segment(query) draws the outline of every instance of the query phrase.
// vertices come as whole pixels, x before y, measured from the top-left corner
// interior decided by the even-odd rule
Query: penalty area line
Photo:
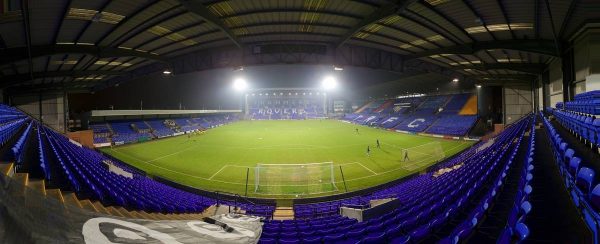
[[[378,175],[379,174],[375,172],[364,165],[362,163],[358,162],[353,162],[358,164],[370,172],[374,175]]]
[[[219,170],[210,177],[209,176],[208,180],[212,180],[212,178],[219,174],[222,170],[229,166],[228,164],[225,165],[220,168],[220,170]]]

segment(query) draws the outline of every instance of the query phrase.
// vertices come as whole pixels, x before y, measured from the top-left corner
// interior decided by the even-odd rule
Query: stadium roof
[[[323,45],[326,53],[336,56],[329,62],[336,63],[348,47],[366,48],[395,55],[405,62],[418,59],[416,66],[433,64],[471,77],[512,77],[516,75],[539,74],[553,57],[560,56],[563,42],[584,24],[592,11],[587,12],[582,1],[537,0],[521,1],[483,0],[398,0],[394,1],[374,0],[166,0],[55,0],[51,1],[8,1],[0,12],[0,88],[19,87],[23,89],[51,88],[88,89],[111,86],[148,73],[171,68],[185,72],[211,67],[240,66],[259,63],[247,60],[256,49],[257,45],[276,44],[306,44],[295,51],[313,54]],[[213,50],[227,50],[240,53],[241,59],[235,62],[222,55],[209,54],[210,60],[196,60]],[[182,68],[191,60],[202,63],[202,67]],[[264,50],[269,50],[268,46],[259,46]],[[15,2],[24,4],[11,6]]]

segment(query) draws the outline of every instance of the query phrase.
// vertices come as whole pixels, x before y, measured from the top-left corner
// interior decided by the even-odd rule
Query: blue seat
[[[515,226],[514,231],[516,236],[519,242],[522,241],[527,238],[529,234],[529,230],[527,226],[523,223],[517,223]]]
[[[259,244],[277,244],[277,243],[276,239],[270,238],[262,238],[259,240]]]
[[[563,164],[565,164],[569,163],[571,159],[574,155],[574,150],[570,148],[566,150],[563,158]]]
[[[410,242],[410,236],[400,236],[398,237],[392,238],[390,242],[392,244],[405,244]]]
[[[586,167],[582,167],[577,175],[576,184],[577,188],[581,190],[583,194],[588,195],[592,189],[592,184],[595,176],[595,172],[591,169]]]
[[[415,242],[417,242],[421,240],[427,236],[430,232],[431,229],[430,229],[429,225],[425,225],[416,229],[410,233],[411,239]]]
[[[294,238],[282,238],[280,239],[279,240],[279,244],[299,244],[301,243],[300,239]]]
[[[327,235],[323,237],[323,242],[328,243],[334,243],[341,242],[344,238],[344,233],[340,233],[336,234],[333,234]]]
[[[380,233],[377,235],[370,235],[364,238],[363,239],[360,243],[363,244],[376,244],[385,243],[385,233]]]
[[[302,238],[302,243],[305,244],[321,244],[321,237],[315,236],[310,236],[312,237],[307,237],[303,239]]]

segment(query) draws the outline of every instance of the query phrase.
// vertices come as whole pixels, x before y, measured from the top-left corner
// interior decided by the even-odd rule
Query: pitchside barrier
[[[293,164],[258,164],[255,168],[255,187],[254,191],[256,194],[273,195],[295,195],[299,196],[304,195],[332,192],[339,191],[335,184],[334,168],[332,162],[325,162],[323,163]]]

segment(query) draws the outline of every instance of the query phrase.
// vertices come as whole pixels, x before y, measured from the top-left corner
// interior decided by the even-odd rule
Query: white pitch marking
[[[208,178],[208,180],[212,180],[212,178],[218,174],[224,169],[230,165],[225,164],[227,165],[222,166],[222,168],[211,176],[211,177]]]
[[[375,172],[370,169],[361,163],[359,162],[353,162],[358,164],[370,172],[375,175],[377,175],[379,174]]]

